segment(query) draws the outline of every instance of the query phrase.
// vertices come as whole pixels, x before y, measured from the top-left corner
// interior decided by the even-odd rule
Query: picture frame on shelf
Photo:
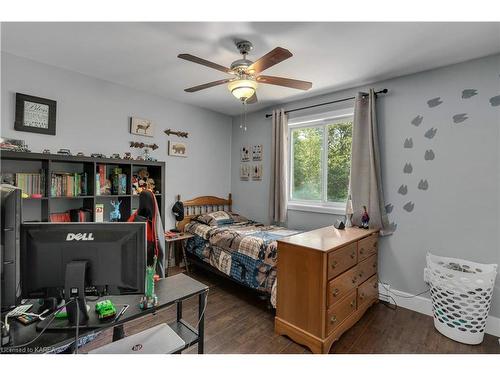
[[[30,132],[34,133],[50,135],[56,135],[56,118],[57,102],[54,100],[20,93],[16,93],[16,105],[14,129],[18,131]]]
[[[130,133],[136,135],[151,137],[154,137],[154,123],[150,120],[137,117],[131,117],[130,120]]]
[[[168,143],[168,154],[169,156],[182,157],[186,157],[188,156],[187,151],[187,147],[186,143],[169,140]]]

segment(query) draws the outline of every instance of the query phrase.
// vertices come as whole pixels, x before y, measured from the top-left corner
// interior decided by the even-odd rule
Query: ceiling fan
[[[302,90],[307,90],[312,87],[312,83],[310,82],[281,77],[260,75],[261,72],[291,57],[292,53],[285,48],[277,47],[254,62],[247,59],[247,55],[253,48],[252,42],[246,41],[236,41],[235,45],[244,58],[232,62],[229,68],[207,60],[188,54],[178,54],[179,58],[203,65],[223,72],[234,76],[233,77],[203,84],[185,89],[186,92],[195,92],[212,87],[227,83],[229,91],[238,99],[245,103],[257,103],[257,98],[256,91],[258,83],[262,83],[287,87]]]

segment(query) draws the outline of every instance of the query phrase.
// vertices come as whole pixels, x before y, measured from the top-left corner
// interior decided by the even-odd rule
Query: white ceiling
[[[13,54],[152,93],[181,102],[192,104],[230,115],[239,114],[241,106],[224,85],[193,93],[184,93],[184,88],[224,78],[224,73],[176,58],[179,53],[190,53],[226,66],[240,57],[233,43],[233,39],[247,39],[253,42],[254,48],[248,59],[255,60],[277,46],[289,49],[295,56],[267,70],[265,74],[313,81],[313,88],[307,92],[261,84],[258,89],[259,102],[248,109],[253,111],[278,103],[409,74],[500,52],[500,23],[251,23],[204,23],[2,23],[2,50]]]

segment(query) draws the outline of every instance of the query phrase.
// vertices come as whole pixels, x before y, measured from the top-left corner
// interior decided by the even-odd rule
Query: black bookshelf
[[[104,204],[104,221],[109,221],[109,212],[112,208],[110,202],[112,200],[118,200],[122,202],[120,207],[121,215],[121,221],[126,221],[133,210],[137,208],[139,199],[132,192],[132,175],[142,168],[147,168],[149,174],[155,181],[156,188],[159,192],[156,196],[164,225],[165,203],[165,162],[104,158],[97,158],[81,156],[69,156],[65,155],[8,151],[0,150],[1,164],[1,173],[39,173],[42,169],[45,177],[45,195],[41,198],[23,198],[23,221],[49,221],[50,214],[63,212],[73,208],[84,208],[92,210],[95,221],[95,205],[100,203]],[[60,172],[77,173],[87,172],[87,194],[83,196],[51,196],[51,174]],[[99,195],[96,191],[96,170],[98,164],[104,164],[109,172],[113,167],[120,167],[127,176],[127,189],[126,194]]]

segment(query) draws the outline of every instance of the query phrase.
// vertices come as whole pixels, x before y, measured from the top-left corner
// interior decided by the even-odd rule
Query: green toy
[[[116,309],[113,303],[109,300],[105,300],[98,302],[95,306],[95,310],[100,320],[101,320],[113,317],[116,315]]]

